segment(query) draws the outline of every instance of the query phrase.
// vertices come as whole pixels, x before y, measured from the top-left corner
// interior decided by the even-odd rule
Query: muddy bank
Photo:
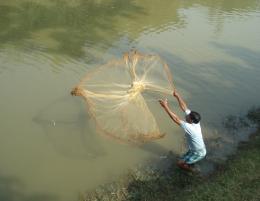
[[[128,174],[123,176],[117,181],[101,186],[90,192],[86,192],[80,195],[80,201],[109,201],[113,200],[118,201],[127,201],[147,200],[151,201],[172,200],[206,200],[207,196],[215,196],[214,200],[221,200],[219,196],[214,194],[227,185],[226,189],[230,189],[226,194],[232,197],[228,200],[254,200],[259,194],[252,195],[253,197],[249,199],[250,195],[245,192],[248,188],[253,191],[259,192],[260,186],[253,183],[260,180],[259,166],[260,164],[258,157],[260,145],[260,107],[250,109],[247,115],[242,116],[229,116],[222,124],[232,132],[245,129],[255,130],[246,138],[238,144],[237,151],[227,156],[226,160],[218,159],[214,155],[210,155],[204,160],[198,163],[197,168],[200,168],[200,173],[192,173],[183,171],[176,167],[177,156],[170,152],[164,156],[155,161],[149,161],[145,164],[141,165],[135,169],[129,170]],[[249,181],[247,188],[237,189],[236,182],[244,183]],[[212,153],[217,152],[217,147],[212,146],[216,149],[211,151]],[[250,171],[246,170],[250,167]],[[243,193],[240,197],[239,193]]]

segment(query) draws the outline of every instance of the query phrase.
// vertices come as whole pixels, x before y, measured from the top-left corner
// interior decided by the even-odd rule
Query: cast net
[[[145,96],[149,94],[149,98],[154,97],[155,101],[155,94],[168,95],[172,93],[173,89],[173,84],[171,74],[167,65],[158,55],[144,55],[134,52],[124,54],[123,59],[114,60],[89,72],[76,87],[72,90],[71,94],[77,96],[82,96],[88,105],[88,111],[95,120],[97,127],[101,134],[104,134],[113,138],[124,142],[139,143],[161,138],[164,136],[160,131],[155,118],[149,107]]]

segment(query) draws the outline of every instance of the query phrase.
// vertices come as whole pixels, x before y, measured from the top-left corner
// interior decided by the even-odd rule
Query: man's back
[[[204,143],[202,134],[201,129],[200,123],[195,124],[193,123],[188,123],[182,120],[180,126],[184,129],[186,138],[188,143],[189,149],[193,151],[204,151],[205,149],[205,145]]]

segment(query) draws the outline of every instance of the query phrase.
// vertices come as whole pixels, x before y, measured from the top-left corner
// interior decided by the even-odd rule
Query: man
[[[176,90],[174,90],[173,95],[177,100],[182,111],[185,112],[185,117],[186,121],[181,120],[175,113],[171,111],[168,105],[167,99],[163,100],[159,100],[159,101],[161,105],[165,110],[173,121],[184,129],[186,138],[188,145],[188,151],[178,160],[177,165],[181,168],[187,170],[192,170],[192,166],[197,162],[205,157],[206,153],[206,150],[201,130],[200,121],[201,119],[200,114],[194,111],[189,110],[186,104],[182,98]]]

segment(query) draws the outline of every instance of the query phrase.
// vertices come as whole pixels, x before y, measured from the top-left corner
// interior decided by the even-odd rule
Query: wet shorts
[[[188,164],[192,164],[197,162],[198,161],[204,158],[206,154],[206,152],[204,151],[200,152],[196,152],[189,150],[188,152],[183,155],[180,159],[184,161]]]

